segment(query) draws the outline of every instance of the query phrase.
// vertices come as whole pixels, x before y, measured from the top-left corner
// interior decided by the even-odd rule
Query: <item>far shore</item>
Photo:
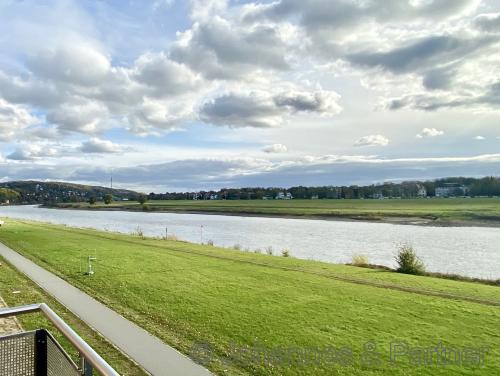
[[[489,219],[457,219],[433,217],[434,218],[414,216],[397,216],[387,215],[383,216],[363,215],[338,215],[334,214],[324,215],[314,215],[306,214],[302,215],[277,213],[258,213],[242,211],[227,211],[193,210],[165,209],[152,206],[148,206],[149,210],[144,210],[141,206],[133,207],[122,207],[112,206],[106,207],[74,206],[64,205],[51,206],[47,205],[40,205],[40,207],[52,209],[73,210],[108,211],[122,211],[152,213],[202,214],[203,215],[218,215],[229,216],[252,217],[319,220],[338,221],[355,222],[378,223],[401,225],[427,226],[434,227],[491,227],[496,228],[500,227],[500,217]]]

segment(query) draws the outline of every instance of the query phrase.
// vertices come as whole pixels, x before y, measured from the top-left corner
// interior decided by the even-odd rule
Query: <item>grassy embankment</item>
[[[405,275],[397,273],[230,250],[181,242],[139,238],[132,236],[30,222],[7,220],[6,226],[0,229],[0,240],[90,294],[188,355],[197,343],[208,343],[211,351],[205,358],[208,367],[219,374],[294,375],[446,375],[491,375],[500,373],[500,289],[496,287],[479,284]],[[393,368],[388,364],[391,341],[406,341],[410,346],[435,347],[440,341],[446,348],[489,347],[484,366],[413,367],[404,359]],[[319,348],[324,354],[328,346],[349,348],[353,350],[352,364],[342,365],[324,358],[322,365],[311,362],[293,366],[284,363],[245,358],[241,349],[255,348],[253,355],[291,348]],[[369,341],[375,341],[382,363],[369,365],[362,362],[363,347]],[[82,275],[80,268],[83,257],[97,254],[96,273],[92,278]]]
[[[99,202],[92,206],[87,203],[59,204],[58,207],[90,209],[150,210],[155,211],[180,212],[204,212],[209,213],[284,216],[335,218],[374,220],[393,220],[397,218],[420,218],[439,224],[456,223],[460,222],[481,221],[500,224],[500,198],[460,198],[438,199],[348,200],[219,200],[190,200],[178,201],[174,200],[162,201],[150,201],[143,205],[136,202],[115,202],[109,205]]]
[[[147,374],[85,324],[37,286],[35,284],[0,257],[0,294],[10,307],[43,302],[47,304],[67,323],[111,365],[122,375],[127,376],[144,376]],[[77,363],[78,357],[78,353],[74,348],[46,318],[40,313],[17,316],[24,330],[32,330],[42,328],[48,329]]]

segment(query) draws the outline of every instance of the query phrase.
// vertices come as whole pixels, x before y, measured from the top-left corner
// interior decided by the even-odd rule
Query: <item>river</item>
[[[136,231],[138,227],[148,236],[164,236],[167,229],[169,235],[175,235],[180,239],[199,243],[211,240],[216,245],[230,247],[237,245],[243,250],[265,249],[271,246],[276,254],[280,254],[282,249],[288,249],[293,257],[337,263],[348,263],[354,254],[365,254],[371,263],[384,265],[393,267],[398,244],[405,242],[412,244],[429,271],[451,273],[474,277],[494,279],[500,278],[500,229],[485,227],[434,227],[363,222],[233,216],[218,215],[108,211],[65,210],[40,208],[36,206],[1,206],[0,216],[49,222],[77,227],[84,227],[126,233]]]

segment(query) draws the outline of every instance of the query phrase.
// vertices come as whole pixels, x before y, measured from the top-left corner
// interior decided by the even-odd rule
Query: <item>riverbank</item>
[[[220,200],[196,201],[192,200],[176,201],[150,201],[143,205],[136,202],[115,202],[108,205],[97,203],[93,205],[86,203],[73,203],[57,204],[49,207],[62,209],[105,210],[179,213],[226,215],[329,220],[336,221],[358,221],[409,225],[432,226],[455,226],[500,227],[500,198],[460,198],[434,199],[382,200],[289,200],[285,201],[271,200]]]
[[[389,344],[394,340],[407,341],[410,346],[434,346],[439,343],[460,348],[475,345],[497,349],[500,343],[493,329],[500,323],[500,288],[480,284],[406,275],[390,272],[245,252],[177,241],[170,241],[31,222],[8,220],[0,230],[0,240],[27,257],[70,282],[183,352],[192,356],[200,356],[209,368],[219,374],[254,375],[330,375],[334,369],[339,375],[421,375],[423,367],[416,368],[403,361],[395,367],[388,364]],[[291,365],[273,358],[245,358],[245,354],[274,352],[289,348],[310,349],[342,348],[351,350],[351,362],[343,365],[328,363],[295,363]],[[364,344],[374,339],[380,351],[381,363],[369,367],[361,363]],[[473,368],[475,374],[493,375],[500,371],[500,360],[496,352],[488,356],[483,367]],[[428,369],[432,374],[443,375],[473,371],[458,365]],[[97,256],[93,277],[82,275],[82,264],[88,255]]]

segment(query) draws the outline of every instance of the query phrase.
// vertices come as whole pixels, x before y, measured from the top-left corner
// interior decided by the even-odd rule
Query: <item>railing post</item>
[[[91,364],[87,361],[82,353],[80,353],[80,369],[82,376],[92,376],[93,374],[93,369]]]
[[[35,349],[34,356],[35,376],[47,376],[48,371],[47,368],[48,363],[47,362],[47,334],[45,330],[37,330],[35,333]]]

